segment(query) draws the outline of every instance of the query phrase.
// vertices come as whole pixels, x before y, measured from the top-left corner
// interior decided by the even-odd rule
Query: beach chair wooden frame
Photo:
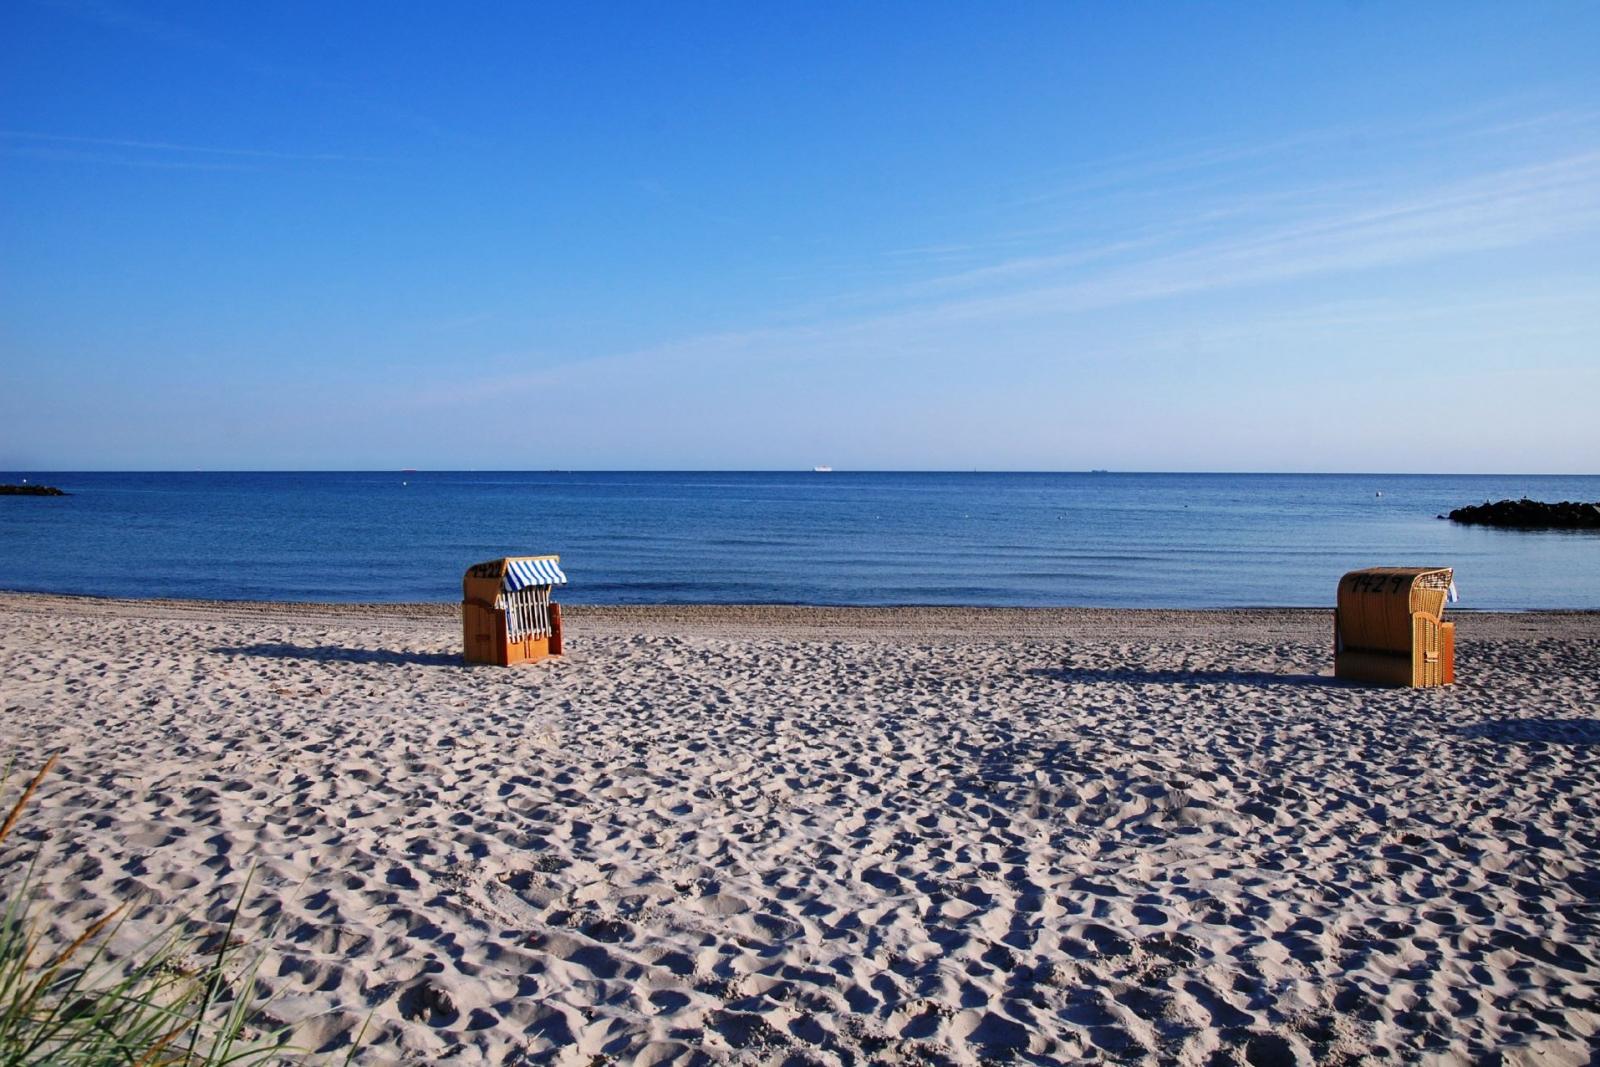
[[[1335,676],[1341,679],[1393,686],[1429,687],[1453,684],[1454,678],[1455,625],[1441,620],[1453,576],[1450,568],[1403,568],[1387,567],[1351,571],[1340,578],[1334,621]]]
[[[470,662],[509,666],[564,654],[561,605],[550,598],[553,586],[567,582],[559,566],[559,555],[538,556],[506,557],[473,565],[464,574],[462,610],[464,658]]]

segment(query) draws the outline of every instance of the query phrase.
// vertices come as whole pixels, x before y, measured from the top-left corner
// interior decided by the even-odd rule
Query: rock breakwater
[[[1520,500],[1508,499],[1455,509],[1449,513],[1448,519],[1460,523],[1522,529],[1600,529],[1600,502],[1591,503],[1572,501],[1549,503],[1524,498]]]

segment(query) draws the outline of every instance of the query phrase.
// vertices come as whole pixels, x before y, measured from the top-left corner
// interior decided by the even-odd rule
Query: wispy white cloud
[[[230,157],[243,159],[318,162],[378,162],[374,158],[336,153],[314,153],[238,147],[225,147],[124,138],[82,136],[14,130],[0,130],[0,139],[30,145],[61,145],[119,149],[165,156],[182,156],[186,155]]]
[[[1030,192],[1005,202],[977,205],[969,219],[949,222],[965,237],[885,250],[879,275],[896,281],[879,296],[885,300],[1051,270],[1099,255],[1095,247],[1121,250],[1128,242],[1148,250],[1172,247],[1222,229],[1241,232],[1304,218],[1328,218],[1394,199],[1406,188],[1425,190],[1514,163],[1561,158],[1600,143],[1600,110],[1567,108],[1529,113],[1512,100],[1439,116],[1349,124],[1257,143],[1194,144],[1084,165],[1049,182],[1033,177]],[[860,304],[865,293],[854,293],[847,301]],[[1118,230],[1105,229],[1111,219],[1118,220]]]
[[[1174,191],[1194,192],[1219,185],[1232,186],[1253,181],[1286,165],[1327,156],[1340,157],[1365,149],[1381,155],[1411,156],[1420,151],[1440,151],[1456,144],[1533,132],[1592,134],[1600,120],[1600,109],[1566,108],[1530,110],[1529,101],[1501,100],[1442,114],[1405,118],[1363,119],[1266,140],[1164,145],[1160,148],[1097,161],[1051,179],[1030,178],[1029,189],[996,209],[1086,199],[1093,203],[1105,196],[1165,195]]]
[[[975,346],[1005,352],[1012,339],[1034,350],[1072,351],[1088,314],[1210,294],[1258,291],[1324,278],[1327,284],[1254,300],[1262,318],[1252,322],[1223,316],[1207,330],[1210,341],[1223,346],[1267,334],[1283,340],[1299,328],[1372,335],[1383,329],[1443,337],[1457,334],[1452,318],[1513,332],[1537,321],[1541,297],[1507,284],[1501,293],[1480,286],[1470,305],[1435,299],[1376,303],[1350,298],[1342,279],[1600,233],[1600,153],[1584,125],[1564,121],[1565,151],[1515,154],[1497,151],[1395,174],[1305,175],[1300,182],[1276,181],[1234,198],[1195,203],[1175,198],[1164,213],[1135,226],[1101,227],[1089,235],[1039,230],[1041,241],[1019,252],[974,242],[933,240],[886,253],[923,271],[900,285],[843,291],[776,326],[699,335],[631,351],[569,361],[544,352],[521,364],[532,369],[490,378],[442,383],[425,403],[447,404],[553,390],[614,388],[614,383],[649,381],[670,393],[676,382],[703,381],[765,363],[804,364],[849,359],[919,359]],[[1566,271],[1546,306],[1578,330],[1592,329],[1593,317],[1576,315],[1583,283]],[[1122,315],[1115,342],[1132,351],[1152,344],[1141,315]]]
[[[1546,163],[1510,168],[1448,183],[1407,196],[1242,234],[1220,237],[1119,262],[1102,270],[1077,269],[1106,256],[1109,250],[1074,250],[1054,256],[1013,259],[949,280],[951,286],[1025,274],[1028,281],[999,292],[923,302],[919,307],[885,317],[905,322],[1069,312],[1236,287],[1291,281],[1313,275],[1387,267],[1453,255],[1527,244],[1600,227],[1600,152],[1586,152]]]
[[[19,146],[0,147],[0,156],[22,159],[156,170],[206,171],[251,171],[261,169],[256,165],[222,161],[170,158],[154,158],[120,155],[115,153],[45,145],[23,145]]]

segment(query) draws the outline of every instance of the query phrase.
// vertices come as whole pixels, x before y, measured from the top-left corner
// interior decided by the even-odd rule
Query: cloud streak
[[[1236,236],[1323,218],[1338,223],[1342,216],[1395,200],[1409,187],[1418,195],[1493,172],[1583,154],[1600,141],[1600,110],[1566,109],[1527,114],[1501,104],[1433,118],[1335,127],[1254,144],[1188,145],[1161,155],[1150,153],[1083,165],[1062,183],[1002,203],[977,206],[969,232],[959,241],[950,235],[883,252],[883,274],[904,278],[900,289],[878,294],[885,300],[959,288],[1004,278],[1041,274],[1110,252],[1142,250],[1150,254],[1195,243],[1213,233]],[[1417,176],[1431,174],[1432,187],[1421,185]],[[1119,219],[1119,229],[1107,230],[1107,219]],[[865,293],[848,298],[859,305]]]
[[[1398,188],[1359,178],[1269,186],[1228,203],[1187,206],[1176,202],[1167,216],[1140,229],[1008,256],[991,256],[982,265],[932,272],[896,288],[848,291],[785,326],[702,335],[634,351],[562,363],[553,361],[524,380],[500,381],[498,388],[546,388],[615,374],[624,368],[696,368],[758,360],[808,362],[846,350],[866,359],[935,350],[957,326],[983,331],[1022,330],[1070,346],[1078,318],[1088,313],[1230,291],[1259,290],[1320,278],[1329,279],[1322,302],[1339,298],[1339,278],[1558,241],[1600,230],[1600,149],[1568,145],[1567,151],[1511,165],[1480,160],[1456,167],[1456,174]],[[983,246],[929,240],[926,265],[948,268],[948,258]],[[1587,126],[1564,116],[1560,125],[1587,134]],[[1558,125],[1529,119],[1515,128]],[[1473,131],[1461,128],[1451,134],[1466,139]]]
[[[223,147],[123,138],[94,137],[13,130],[0,130],[0,139],[31,145],[57,145],[120,149],[164,155],[197,155],[268,161],[325,162],[379,162],[375,158],[335,153],[290,152],[255,148]]]
[[[1317,275],[1379,269],[1443,257],[1520,246],[1600,227],[1600,152],[1585,152],[1543,163],[1510,168],[1442,184],[1416,194],[1172,248],[1187,228],[1182,220],[1144,240],[1096,249],[1070,249],[1051,256],[1015,258],[962,274],[923,282],[923,288],[962,289],[1009,277],[1016,282],[1000,291],[921,302],[918,307],[882,316],[880,321],[907,325],[965,319],[1069,313],[1224,289],[1289,282]],[[1142,246],[1159,251],[1093,269],[1094,263]]]

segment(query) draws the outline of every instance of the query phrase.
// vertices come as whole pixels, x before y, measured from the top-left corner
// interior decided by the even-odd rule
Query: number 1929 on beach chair
[[[472,565],[463,576],[463,619],[464,657],[467,661],[508,666],[563,654],[561,606],[550,599],[552,587],[567,582],[556,555],[507,557]]]
[[[1441,621],[1445,603],[1453,592],[1450,568],[1372,568],[1348,572],[1339,582],[1335,615],[1335,677],[1342,679],[1394,686],[1428,687],[1446,685],[1454,682],[1454,624]]]

